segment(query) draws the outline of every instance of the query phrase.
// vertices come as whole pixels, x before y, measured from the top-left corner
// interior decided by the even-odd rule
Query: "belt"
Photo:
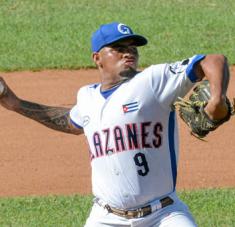
[[[112,207],[111,207],[107,204],[104,205],[98,202],[97,200],[97,203],[105,208],[110,213],[129,219],[134,218],[138,218],[146,216],[154,212],[155,211],[165,207],[174,203],[173,199],[170,198],[170,197],[166,197],[161,199],[156,203],[155,203],[139,208],[135,210],[129,210],[119,209]]]

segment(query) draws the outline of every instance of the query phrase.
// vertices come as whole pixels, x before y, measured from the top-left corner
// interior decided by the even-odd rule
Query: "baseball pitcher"
[[[178,134],[175,107],[180,106],[180,115],[189,126],[194,134],[201,138],[228,120],[233,113],[233,107],[226,95],[229,79],[229,71],[226,57],[220,54],[198,54],[176,62],[153,65],[141,71],[137,70],[139,60],[138,47],[148,44],[146,38],[133,32],[131,28],[124,24],[115,22],[100,26],[92,35],[91,44],[93,60],[100,73],[100,83],[84,86],[77,92],[77,102],[71,110],[66,108],[47,106],[23,100],[16,96],[3,79],[0,80],[0,103],[5,107],[37,121],[53,129],[75,134],[85,133],[89,145],[90,159],[92,170],[92,188],[94,196],[94,203],[86,223],[86,227],[116,226],[163,227],[191,227],[197,226],[187,206],[177,197],[176,190],[178,154]],[[196,83],[202,81],[201,86],[194,90],[194,95],[188,100],[182,99],[193,87]]]

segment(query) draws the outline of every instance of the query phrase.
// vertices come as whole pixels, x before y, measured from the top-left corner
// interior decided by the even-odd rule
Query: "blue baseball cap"
[[[92,34],[91,43],[92,52],[97,52],[104,47],[111,44],[121,40],[131,39],[133,40],[133,44],[137,46],[141,46],[146,45],[148,41],[147,40],[146,38],[140,35],[136,34],[134,34],[131,28],[124,24],[116,22],[115,22],[107,24],[101,25],[99,29],[97,30]]]

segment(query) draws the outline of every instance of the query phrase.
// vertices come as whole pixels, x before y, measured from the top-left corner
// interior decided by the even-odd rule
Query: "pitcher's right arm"
[[[9,110],[14,111],[24,116],[34,120],[50,128],[55,130],[73,134],[78,135],[83,133],[83,128],[78,128],[71,123],[69,115],[70,110],[69,108],[61,107],[56,107],[48,106],[28,101],[20,99],[16,95],[9,87],[6,83],[3,78],[0,77],[0,104],[4,107]]]

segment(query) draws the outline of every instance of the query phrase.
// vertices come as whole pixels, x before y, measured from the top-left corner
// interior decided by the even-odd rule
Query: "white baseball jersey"
[[[174,191],[176,183],[177,173],[178,141],[178,133],[175,114],[172,108],[172,103],[176,100],[178,96],[183,97],[192,87],[197,78],[194,72],[194,67],[196,63],[205,57],[204,55],[196,55],[188,59],[176,63],[154,65],[147,68],[128,81],[125,82],[120,85],[105,92],[101,92],[101,84],[95,84],[82,87],[79,91],[77,97],[77,103],[72,109],[70,113],[71,121],[79,127],[82,127],[89,143],[92,171],[92,184],[93,194],[107,203],[111,206],[124,209],[140,207],[156,199],[161,198]]]

